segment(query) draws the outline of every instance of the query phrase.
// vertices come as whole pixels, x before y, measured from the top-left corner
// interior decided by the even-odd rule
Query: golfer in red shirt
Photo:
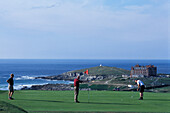
[[[74,101],[77,103],[79,103],[78,99],[79,89],[79,83],[80,83],[84,82],[79,80],[80,79],[80,75],[79,77],[78,75],[76,79],[74,79]]]

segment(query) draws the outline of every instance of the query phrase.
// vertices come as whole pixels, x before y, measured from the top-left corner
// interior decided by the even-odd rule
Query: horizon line
[[[68,59],[62,58],[64,59],[58,58],[59,59],[54,58],[50,59],[51,58],[38,58],[40,59],[36,58],[0,58],[0,60],[170,60],[170,59],[153,59],[155,58],[151,59],[135,59],[137,58],[133,59],[122,59],[124,58],[120,59],[115,59],[117,58],[113,59],[99,59],[101,58],[97,59],[78,59],[80,58],[76,59]]]

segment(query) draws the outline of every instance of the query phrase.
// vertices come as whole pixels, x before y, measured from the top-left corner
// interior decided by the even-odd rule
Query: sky
[[[169,20],[170,22],[169,13],[169,0],[0,0],[0,59],[170,59],[170,37]]]

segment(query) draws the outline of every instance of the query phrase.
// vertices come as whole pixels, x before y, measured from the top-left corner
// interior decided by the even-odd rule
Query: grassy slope
[[[145,93],[145,100],[141,101],[136,99],[138,99],[139,92],[123,92],[103,91],[90,91],[90,102],[89,104],[87,100],[88,98],[87,94],[88,95],[87,91],[81,91],[79,101],[80,99],[81,103],[74,103],[73,100],[73,91],[34,91],[27,90],[23,91],[16,91],[15,94],[15,100],[11,101],[7,99],[7,92],[1,93],[0,94],[0,101],[4,101],[6,102],[22,108],[27,111],[31,112],[40,111],[116,111],[123,112],[127,111],[132,112],[169,112],[170,110],[170,94],[168,93]]]
[[[92,75],[119,75],[126,74],[130,74],[130,71],[128,70],[123,69],[114,67],[102,66],[101,67],[99,66],[95,67],[89,68],[79,70],[69,71],[73,73],[74,72],[83,72],[87,70],[88,69],[89,70],[89,74]]]
[[[0,113],[28,113],[26,111],[18,107],[3,101],[0,101]]]
[[[26,111],[14,105],[8,103],[4,101],[1,101],[1,98],[0,101],[0,113],[28,113]],[[4,94],[5,93],[6,95],[6,92],[4,91],[0,91],[0,97],[5,95]],[[5,97],[6,97],[7,96],[5,96]]]

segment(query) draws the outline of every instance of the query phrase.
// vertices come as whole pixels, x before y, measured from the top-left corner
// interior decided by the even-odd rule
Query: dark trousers
[[[140,87],[140,92],[143,93],[145,88],[145,86],[143,85],[141,86]]]

